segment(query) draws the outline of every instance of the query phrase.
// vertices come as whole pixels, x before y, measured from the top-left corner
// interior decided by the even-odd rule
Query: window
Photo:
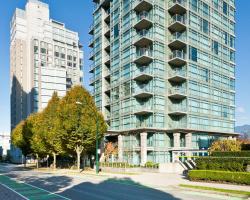
[[[116,24],[114,27],[114,38],[118,37],[119,35],[119,24]]]
[[[192,10],[197,12],[197,10],[198,0],[192,0],[191,2],[191,6]]]
[[[217,41],[213,41],[213,45],[212,49],[213,47],[212,51],[217,55],[218,55],[218,50],[219,48],[218,47],[219,45]]]
[[[202,21],[202,30],[203,32],[208,34],[209,32],[209,25],[207,20],[203,19],[201,19]]]
[[[197,62],[197,48],[191,47],[190,48],[190,59],[193,61]]]
[[[235,38],[232,36],[230,36],[230,47],[235,48]]]
[[[228,13],[228,5],[224,0],[223,2],[223,12],[226,16]]]

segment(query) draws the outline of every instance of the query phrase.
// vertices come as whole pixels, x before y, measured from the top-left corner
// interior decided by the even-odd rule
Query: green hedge
[[[246,171],[247,165],[250,164],[250,158],[240,158],[222,157],[200,157],[195,160],[196,164],[196,169],[203,170],[218,170],[225,171],[242,172]]]
[[[212,152],[210,156],[219,157],[250,157],[250,151],[240,151],[236,152]]]
[[[246,151],[250,152],[250,144],[242,144],[242,150],[248,150]]]
[[[228,182],[233,183],[250,185],[250,173],[246,172],[234,172],[222,171],[204,170],[190,170],[188,174],[189,179],[193,181],[200,181],[198,180],[211,181]]]

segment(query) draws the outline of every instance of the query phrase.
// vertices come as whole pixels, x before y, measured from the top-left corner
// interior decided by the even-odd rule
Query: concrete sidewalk
[[[94,171],[84,171],[80,173],[78,171],[74,170],[66,170],[60,169],[55,171],[53,170],[46,170],[42,169],[42,170],[39,169],[34,171],[38,171],[46,173],[52,173],[64,175],[70,175],[74,176],[83,177],[87,175],[90,176],[94,176],[97,178],[103,179],[114,178],[128,178],[142,185],[160,189],[166,189],[172,187],[178,187],[180,183],[181,184],[184,184],[202,186],[211,187],[224,189],[235,190],[250,191],[250,186],[239,185],[229,184],[211,183],[201,182],[193,182],[186,179],[186,177],[180,174],[160,173],[130,173],[126,174],[118,173],[107,173],[101,172],[97,176]]]

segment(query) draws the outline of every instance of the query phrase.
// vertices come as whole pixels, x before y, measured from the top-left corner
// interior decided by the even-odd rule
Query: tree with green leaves
[[[37,169],[39,166],[39,158],[44,157],[48,152],[48,146],[45,139],[45,133],[43,130],[43,117],[41,112],[33,114],[27,119],[30,125],[30,128],[32,132],[32,136],[30,142],[31,148],[34,155],[35,153],[37,160]]]
[[[62,143],[61,132],[62,134],[62,129],[60,125],[59,115],[59,111],[58,113],[60,99],[55,91],[50,101],[49,101],[47,106],[42,113],[42,119],[43,117],[42,123],[42,127],[43,131],[45,134],[45,138],[44,138],[47,144],[48,151],[53,155],[53,167],[55,170],[56,166],[56,156],[62,153],[63,153]]]
[[[95,149],[96,139],[96,132],[98,129],[98,141],[102,138],[107,129],[107,127],[103,117],[96,107],[94,102],[91,96],[87,90],[80,86],[76,86],[67,92],[66,96],[61,100],[59,108],[59,116],[62,129],[62,137],[64,146],[66,150],[71,152],[75,151],[77,158],[77,169],[80,170],[80,158],[82,153],[87,153]]]
[[[24,163],[26,165],[26,156],[32,153],[31,143],[31,139],[33,135],[32,128],[32,122],[34,115],[30,115],[27,119],[20,122],[13,130],[11,136],[11,140],[13,145],[21,150],[24,157],[25,158]]]

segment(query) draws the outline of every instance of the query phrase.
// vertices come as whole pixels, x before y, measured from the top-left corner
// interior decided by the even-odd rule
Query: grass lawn
[[[233,190],[225,189],[217,188],[202,186],[191,185],[183,184],[178,185],[181,187],[196,189],[201,190],[206,190],[210,191],[221,192],[231,194],[243,195],[249,197],[250,197],[250,191]]]

